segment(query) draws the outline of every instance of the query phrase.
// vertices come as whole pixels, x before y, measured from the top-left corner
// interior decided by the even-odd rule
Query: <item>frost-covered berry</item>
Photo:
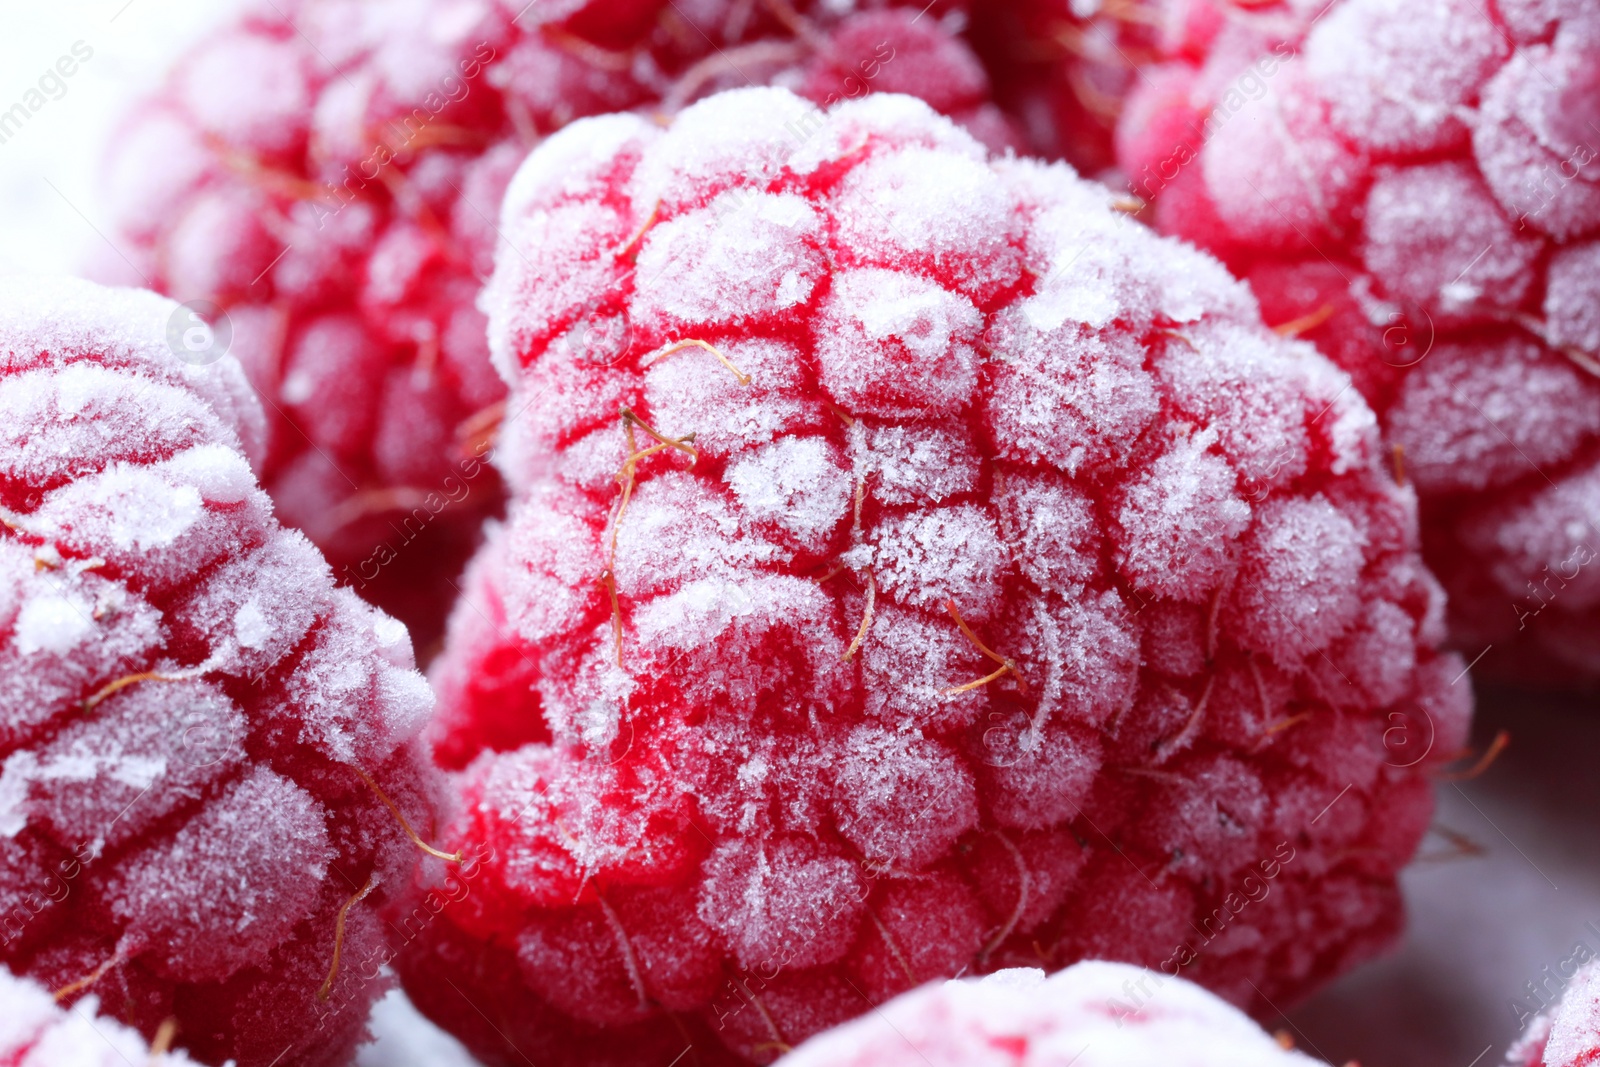
[[[195,1067],[195,1062],[182,1052],[168,1052],[165,1047],[176,1034],[175,1026],[169,1026],[164,1037],[158,1032],[154,1047],[140,1034],[112,1019],[98,1015],[98,998],[91,996],[83,998],[69,1011],[62,1010],[48,990],[30,980],[16,977],[0,966],[0,1062],[10,1067],[171,1067]]]
[[[1164,9],[1163,39],[1180,39],[1185,10],[1211,7],[1222,28],[1199,46],[1172,47],[1167,62],[1148,69],[1129,98],[1118,128],[1119,162],[1137,195],[1153,201],[1157,227],[1210,248],[1253,283],[1270,325],[1313,342],[1349,372],[1376,410],[1399,469],[1420,495],[1426,557],[1450,592],[1451,640],[1471,657],[1490,649],[1479,670],[1545,680],[1600,680],[1600,531],[1592,524],[1600,495],[1600,211],[1600,18],[1585,0],[1531,0],[1482,5],[1471,0],[1346,0],[1235,5],[1215,0],[1193,0]]]
[[[1013,1067],[1023,1063],[1043,1067],[1123,1067],[1130,1064],[1160,1064],[1166,1067],[1320,1067],[1322,1062],[1283,1047],[1242,1012],[1192,983],[1156,971],[1110,962],[1093,961],[1076,964],[1048,978],[1038,969],[1011,969],[982,978],[931,984],[900,996],[877,1012],[812,1039],[779,1062],[781,1067]]]
[[[781,81],[827,103],[880,91],[918,92],[999,143],[1011,135],[988,97],[984,70],[960,38],[961,5],[893,0],[757,4],[742,0],[539,0],[283,0],[260,4],[195,47],[155,98],[140,105],[112,147],[107,182],[128,257],[107,255],[106,269],[121,283],[147,285],[186,302],[206,301],[227,314],[234,349],[267,404],[270,441],[262,476],[286,523],[302,530],[330,557],[339,580],[410,624],[422,649],[433,646],[482,521],[501,506],[501,487],[486,460],[505,389],[488,362],[476,293],[492,268],[498,206],[511,172],[533,144],[577,117],[630,108],[670,113],[718,87]]]
[[[997,100],[1017,118],[1032,150],[1051,158],[1064,158],[1085,174],[1097,174],[1114,164],[1113,133],[1125,100],[1142,75],[1141,69],[1189,42],[1170,39],[1172,31],[1164,32],[1164,6],[1179,5],[1196,16],[1195,25],[1183,27],[1190,36],[1201,40],[1215,32],[1215,10],[1208,5],[1182,0],[994,0],[974,6],[971,36],[993,75]]]
[[[261,448],[262,413],[233,357],[199,367],[178,359],[165,337],[178,306],[156,295],[77,282],[0,279],[0,962],[68,1000],[92,991],[116,1018],[152,1037],[167,1019],[177,1020],[179,1044],[207,1062],[343,1064],[362,1035],[386,949],[382,912],[409,900],[417,851],[409,837],[431,828],[432,776],[414,741],[432,707],[403,626],[335,586],[327,564],[304,536],[280,527],[247,459]]]
[[[518,1058],[433,977],[442,973],[548,1062],[574,1058],[595,1038],[683,1048],[679,1025],[756,1062],[928,979],[1001,967],[1107,957],[1172,969],[1254,1009],[1298,995],[1388,944],[1401,919],[1394,881],[1430,818],[1427,765],[1463,744],[1470,697],[1457,659],[1436,654],[1443,604],[1417,555],[1413,496],[1390,479],[1371,413],[1334,366],[1262,326],[1247,289],[1208,257],[1123,218],[1066,167],[1000,158],[916,99],[881,94],[824,113],[781,89],[729,92],[695,104],[666,128],[628,114],[583,121],[545,142],[511,182],[497,271],[486,297],[493,352],[513,391],[501,462],[522,500],[471,569],[434,679],[442,696],[435,751],[458,775],[451,838],[492,849],[471,895],[402,966],[421,1005],[497,1064]],[[598,324],[618,342],[598,361],[577,340]]]
[[[1564,987],[1557,1002],[1529,1022],[1519,1040],[1509,1051],[1506,1058],[1507,1067],[1584,1067],[1600,1058],[1600,965],[1592,962],[1581,967]]]

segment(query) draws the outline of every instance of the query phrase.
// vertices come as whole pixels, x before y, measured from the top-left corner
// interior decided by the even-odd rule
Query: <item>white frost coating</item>
[[[1210,450],[1218,434],[1210,428],[1178,442],[1128,488],[1117,518],[1126,536],[1118,551],[1121,569],[1134,585],[1175,599],[1199,601],[1209,596],[1230,571],[1236,540],[1250,525],[1251,508],[1238,494],[1235,473],[1221,456]]]
[[[706,578],[689,583],[677,592],[654,600],[638,614],[635,620],[640,643],[647,648],[657,644],[669,648],[691,647],[712,641],[737,620],[752,617],[757,611],[755,593],[748,585],[717,578]]]
[[[839,238],[863,264],[924,271],[957,278],[962,285],[989,293],[1014,283],[1020,274],[1020,254],[1013,244],[1020,236],[1022,220],[1006,190],[994,180],[985,162],[927,148],[913,148],[880,156],[851,172],[837,196],[835,207],[839,215]]]
[[[938,609],[946,599],[954,598],[965,615],[984,617],[1002,593],[998,580],[1010,560],[1008,550],[987,510],[970,504],[929,510],[883,521],[872,535],[874,571],[879,588],[903,604]]]
[[[8,375],[47,362],[56,365],[82,361],[122,369],[151,381],[180,385],[199,395],[223,421],[247,455],[259,460],[264,445],[265,423],[261,408],[236,359],[228,355],[207,366],[194,366],[180,361],[168,346],[165,334],[178,303],[148,292],[106,288],[68,278],[37,278],[0,275],[0,370]],[[48,362],[37,353],[51,353]]]
[[[18,616],[14,633],[17,650],[26,656],[42,650],[63,657],[79,646],[94,629],[92,618],[95,606],[87,601],[44,589],[31,597],[23,606]]]
[[[0,836],[13,838],[28,826],[26,805],[32,771],[36,763],[36,758],[32,752],[24,750],[10,754],[0,772]]]
[[[527,214],[533,204],[553,202],[569,191],[578,192],[626,146],[648,144],[661,136],[660,130],[641,116],[625,113],[588,118],[573,123],[541,142],[539,151],[528,156],[512,179],[501,208],[501,228],[508,231]]]
[[[825,113],[809,105],[804,118],[790,129],[803,137],[786,158],[787,165],[797,174],[806,175],[846,154],[865,137],[884,138],[896,146],[935,148],[982,162],[988,156],[985,148],[965,130],[938,114],[924,100],[904,94],[874,93],[844,102]]]
[[[124,959],[179,981],[224,981],[266,961],[298,928],[331,928],[338,903],[329,891],[331,796],[362,788],[358,777],[325,761],[353,762],[388,783],[415,774],[413,753],[394,754],[419,734],[433,702],[401,627],[333,586],[326,562],[302,535],[279,527],[239,445],[239,412],[227,380],[232,363],[178,370],[163,341],[144,335],[146,313],[176,307],[148,296],[62,283],[25,284],[0,280],[0,409],[25,423],[0,437],[9,507],[0,516],[0,720],[0,847],[0,896],[27,891],[45,858],[87,847],[109,858],[95,890],[59,901],[66,923],[96,923]],[[352,815],[340,852],[371,857],[382,833],[399,834],[388,814]],[[329,773],[294,782],[266,767],[305,768],[309,758]],[[391,884],[407,875],[406,859],[379,859],[377,872]],[[279,977],[309,998],[321,980],[294,970]],[[64,1050],[49,1065],[74,1062]]]
[[[1593,1061],[1600,1048],[1600,966],[1590,962],[1583,965],[1560,993],[1560,1000],[1531,1022],[1523,1036],[1507,1053],[1506,1064],[1510,1067],[1577,1067]]]
[[[1199,986],[1182,979],[1120,963],[1090,961],[1074,965],[1048,978],[1041,969],[1004,970],[984,978],[927,985],[901,996],[878,1011],[808,1041],[777,1062],[782,1067],[1005,1067],[1024,1062],[1031,1067],[1145,1067],[1316,1067],[1321,1062],[1283,1047],[1245,1014]]]
[[[819,401],[801,398],[807,369],[801,353],[786,344],[762,339],[726,344],[721,351],[752,380],[749,386],[741,384],[701,348],[689,348],[651,365],[645,377],[645,395],[660,432],[677,437],[694,431],[696,448],[704,455],[715,457],[771,441],[780,434],[823,425],[834,418]]]
[[[169,476],[180,483],[194,486],[203,500],[213,504],[238,504],[244,502],[256,487],[255,478],[248,464],[238,452],[219,444],[213,444],[193,449],[182,453],[167,462],[165,469]]]
[[[829,443],[823,438],[787,438],[742,456],[730,466],[725,478],[744,510],[756,523],[772,523],[784,529],[812,551],[825,547],[827,537],[848,515],[851,490],[850,478]]]
[[[850,453],[856,479],[868,486],[873,500],[886,504],[941,503],[951,496],[973,492],[978,486],[982,467],[978,451],[963,427],[953,423],[949,425],[874,425],[861,418],[850,430]]]
[[[313,905],[333,855],[321,805],[301,787],[260,766],[181,828],[171,839],[129,858],[112,876],[111,911],[130,926],[124,934],[127,949],[164,948],[169,971],[191,982],[226,976],[243,961],[263,962]],[[186,877],[177,883],[170,877],[173,870],[184,870]],[[249,849],[236,847],[241,836],[253,843]]]
[[[1343,134],[1375,152],[1413,154],[1441,149],[1464,141],[1468,131],[1461,117],[1483,83],[1510,52],[1502,31],[1470,0],[1348,0],[1317,20],[1304,45],[1308,72],[1317,79],[1330,106],[1331,118]]]
[[[969,299],[915,275],[873,268],[836,275],[815,348],[824,386],[852,410],[887,416],[955,412],[968,402],[977,384],[976,357],[972,344],[983,319]]]
[[[655,141],[635,172],[630,188],[636,203],[651,204],[660,201],[663,207],[675,207],[712,191],[766,183],[761,179],[776,175],[804,138],[808,116],[819,114],[814,106],[784,90],[759,88],[713,95],[678,113],[671,127]]]
[[[638,271],[653,283],[634,297],[631,312],[646,322],[657,321],[689,327],[720,326],[770,318],[809,300],[825,265],[820,218],[804,199],[790,194],[776,195],[726,192],[703,209],[683,214],[652,229],[638,256]]]
[[[131,1064],[141,1067],[198,1067],[185,1053],[177,1052],[154,1055],[141,1034],[111,1017],[99,1015],[99,997],[90,994],[67,1010],[60,1007],[49,990],[31,980],[15,977],[10,971],[0,966],[0,1061],[20,1067],[127,1067]]]
[[[260,651],[272,633],[272,626],[258,599],[252,599],[240,606],[233,619],[235,637],[241,647],[254,651]]]

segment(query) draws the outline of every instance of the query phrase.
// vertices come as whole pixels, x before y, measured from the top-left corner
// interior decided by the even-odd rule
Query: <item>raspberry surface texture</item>
[[[577,117],[632,108],[670,113],[718,87],[781,81],[823,102],[882,91],[916,92],[998,141],[1011,135],[988,96],[984,68],[955,32],[965,15],[959,4],[859,3],[634,0],[300,0],[262,3],[194,48],[157,97],[142,104],[113,145],[107,179],[127,258],[107,255],[107,277],[160,290],[212,317],[225,312],[232,345],[267,404],[270,443],[262,477],[287,524],[303,530],[330,558],[341,581],[410,624],[424,655],[434,645],[484,518],[502,507],[501,488],[486,457],[505,388],[489,364],[476,294],[492,268],[498,205],[511,172],[533,144]]]
[[[98,1002],[92,995],[83,999],[68,1012],[57,1005],[51,993],[33,981],[16,977],[0,966],[0,1062],[9,1067],[177,1067],[196,1067],[196,1063],[183,1053],[171,1053],[160,1047],[160,1038],[155,1049],[138,1032],[112,1019],[97,1016]]]
[[[1390,943],[1402,918],[1394,881],[1430,820],[1429,765],[1463,744],[1471,698],[1457,657],[1439,654],[1441,595],[1418,559],[1413,495],[1392,482],[1370,410],[1330,362],[1264,328],[1248,290],[1214,260],[1113,212],[1110,194],[1061,166],[999,157],[915,98],[883,94],[823,111],[779,88],[711,96],[664,128],[632,115],[572,125],[537,149],[512,181],[501,225],[507,240],[486,298],[494,357],[513,389],[499,460],[521,500],[470,569],[434,679],[442,701],[432,734],[439,762],[458,771],[449,841],[489,850],[471,893],[401,965],[417,1003],[490,1060],[636,1062],[721,1047],[757,1063],[926,980],[1041,961],[1054,968],[1093,956],[1173,968],[1253,1010],[1292,999]]]
[[[1592,522],[1600,499],[1600,326],[1595,268],[1600,259],[1600,10],[1580,0],[1479,4],[1453,0],[1337,0],[1330,4],[1215,5],[1220,26],[1207,41],[1149,70],[1130,97],[1118,130],[1119,160],[1136,193],[1153,201],[1156,226],[1215,252],[1255,286],[1269,324],[1312,341],[1349,371],[1377,412],[1404,476],[1420,493],[1426,557],[1450,592],[1451,641],[1490,675],[1567,683],[1600,682],[1600,536]],[[1175,20],[1196,3],[1166,9]]]
[[[1591,962],[1581,966],[1562,991],[1559,1000],[1529,1023],[1521,1038],[1509,1051],[1506,1058],[1507,1067],[1583,1067],[1600,1059],[1600,965]]]
[[[263,417],[238,363],[231,356],[202,367],[178,359],[165,331],[182,309],[158,295],[73,282],[0,278],[0,819],[0,962],[68,1000],[94,994],[108,1014],[153,1038],[168,1019],[177,1021],[179,1045],[206,1062],[336,1064],[348,1061],[383,981],[373,981],[386,951],[381,911],[408,901],[418,852],[405,827],[431,830],[433,776],[416,740],[433,705],[402,625],[335,587],[328,566],[304,536],[280,527],[247,459],[262,447]]]
[[[1124,964],[1095,961],[1076,964],[1048,978],[1038,969],[1010,969],[986,977],[927,985],[893,1000],[880,1011],[810,1040],[780,1061],[781,1067],[1066,1067],[1126,1067],[1131,1064],[1162,1064],[1177,1067],[1325,1067],[1322,1062],[1283,1047],[1242,1012],[1190,982]]]

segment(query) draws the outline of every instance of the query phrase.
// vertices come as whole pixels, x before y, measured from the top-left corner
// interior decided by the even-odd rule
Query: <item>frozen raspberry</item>
[[[1336,0],[1331,4],[1251,4],[1247,12],[1216,3],[1226,25],[1202,50],[1171,48],[1133,91],[1117,132],[1120,162],[1136,194],[1153,200],[1156,225],[1218,253],[1254,286],[1269,324],[1315,343],[1347,371],[1376,410],[1402,476],[1414,482],[1421,500],[1426,557],[1451,593],[1451,640],[1492,675],[1585,682],[1600,680],[1600,586],[1592,572],[1600,547],[1591,516],[1600,505],[1600,273],[1600,66],[1600,16],[1583,0],[1532,0],[1486,5],[1467,0]],[[1173,8],[1163,38],[1181,37],[1180,9]]]
[[[373,980],[386,955],[383,912],[409,901],[416,829],[430,830],[431,777],[414,741],[433,703],[402,626],[334,585],[328,566],[304,536],[280,527],[246,457],[260,449],[263,418],[239,364],[230,357],[201,367],[179,360],[165,334],[182,309],[148,292],[0,279],[0,746],[0,962],[68,999],[92,990],[116,1018],[150,1036],[175,1018],[181,1045],[208,1062],[335,1064],[346,1062],[383,983]]]
[[[1600,1058],[1600,964],[1591,962],[1580,967],[1575,974],[1564,973],[1571,961],[1564,961],[1559,1000],[1528,1023],[1521,1038],[1509,1051],[1506,1058],[1507,1067],[1584,1067]],[[1548,979],[1539,987],[1537,1000],[1532,994],[1516,1004],[1519,1009],[1530,1012],[1538,1009],[1525,1006],[1544,1002],[1546,994],[1554,992]]]
[[[1020,1064],[1120,1067],[1132,1063],[1195,1067],[1318,1067],[1322,1062],[1286,1049],[1235,1008],[1188,981],[1123,964],[1096,961],[1077,964],[1048,978],[1038,969],[1011,969],[982,978],[931,984],[901,996],[878,1012],[812,1039],[779,1062],[782,1067],[1009,1067]]]
[[[1018,117],[1032,150],[1053,158],[1065,158],[1084,173],[1095,174],[1114,164],[1113,133],[1125,100],[1148,66],[1173,49],[1202,45],[1215,31],[1220,15],[1209,4],[1180,0],[995,0],[974,6],[972,36],[995,80],[995,93],[1002,106]],[[1170,20],[1185,36],[1175,37],[1164,21],[1164,6],[1181,8]]]
[[[208,301],[229,315],[235,350],[268,406],[270,447],[262,476],[286,523],[301,529],[329,555],[340,581],[410,623],[422,648],[433,646],[483,518],[500,508],[501,489],[486,458],[504,389],[489,363],[475,295],[492,268],[498,206],[511,171],[537,140],[578,117],[629,108],[671,112],[720,87],[781,81],[827,103],[876,91],[918,92],[998,145],[1012,136],[988,96],[984,70],[956,33],[964,16],[959,3],[900,0],[753,4],[746,0],[711,0],[690,5],[656,0],[301,0],[264,4],[198,46],[156,99],[140,107],[111,153],[108,184],[132,266],[113,256],[107,266],[122,283],[152,286],[182,301]]]
[[[123,1067],[196,1067],[186,1054],[165,1051],[175,1034],[175,1026],[169,1025],[164,1036],[158,1032],[154,1049],[140,1034],[114,1020],[97,1015],[98,1001],[94,996],[85,997],[69,1011],[62,1010],[48,991],[33,981],[16,977],[0,966],[0,1062],[10,1067]]]
[[[633,115],[589,119],[549,139],[513,179],[502,220],[507,241],[486,297],[494,354],[513,391],[501,462],[522,499],[472,567],[437,673],[437,758],[458,773],[451,838],[490,850],[470,893],[401,964],[420,1005],[494,1063],[581,1061],[601,1041],[614,1063],[631,1063],[630,1048],[721,1047],[756,1062],[926,980],[1010,965],[1106,957],[1172,968],[1253,1009],[1295,997],[1388,944],[1401,922],[1394,880],[1429,821],[1428,763],[1462,744],[1470,699],[1457,658],[1439,655],[1441,596],[1417,558],[1414,498],[1391,480],[1370,411],[1330,363],[1262,327],[1248,291],[1211,259],[1115,214],[1108,194],[1061,167],[1000,158],[916,99],[881,94],[822,113],[785,91],[728,92],[692,106],[665,128]],[[618,342],[607,361],[585,359],[573,336],[600,322]],[[481,1027],[462,994],[502,1028]]]

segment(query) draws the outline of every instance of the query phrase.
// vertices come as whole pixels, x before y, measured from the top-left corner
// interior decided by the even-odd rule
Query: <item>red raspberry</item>
[[[882,90],[921,92],[998,143],[1010,135],[988,95],[983,69],[953,31],[962,16],[958,5],[889,0],[843,5],[815,0],[796,12],[786,4],[723,0],[687,5],[657,0],[382,0],[303,0],[268,4],[199,45],[155,100],[141,107],[117,143],[110,166],[111,196],[136,265],[113,261],[118,280],[152,286],[185,301],[207,300],[230,315],[238,353],[273,417],[264,478],[286,523],[304,530],[330,557],[341,580],[411,624],[423,649],[433,646],[483,518],[500,507],[500,489],[485,457],[504,388],[487,360],[476,293],[492,268],[497,208],[512,169],[538,139],[578,117],[634,107],[672,111],[717,88],[773,80],[801,86],[821,102]]]
[[[1189,1067],[1326,1067],[1319,1061],[1283,1047],[1241,1012],[1192,983],[1153,971],[1115,963],[1094,961],[1077,964],[1048,978],[1038,969],[1011,969],[982,978],[931,984],[899,997],[878,1012],[812,1039],[779,1062],[785,1067],[1011,1067],[1022,1062],[1107,1067],[1144,1063]]]
[[[113,1020],[97,1016],[98,998],[86,997],[69,1012],[61,1009],[47,990],[30,980],[18,978],[0,966],[0,1062],[12,1067],[124,1067],[131,1064],[152,1067],[195,1067],[194,1061],[181,1052],[173,1053],[164,1051],[162,1035],[158,1033],[155,1049],[137,1032]],[[175,1032],[169,1026],[165,1039],[169,1044]]]
[[[1507,1067],[1578,1067],[1595,1062],[1600,1055],[1600,965],[1591,963],[1581,967],[1561,992],[1560,1000],[1529,1022],[1521,1038],[1509,1051],[1506,1058]]]
[[[759,1060],[927,979],[1043,958],[1053,968],[1098,955],[1176,969],[1255,1009],[1299,995],[1387,944],[1401,922],[1395,881],[1430,817],[1427,763],[1463,743],[1470,697],[1457,658],[1435,654],[1443,604],[1417,556],[1413,497],[1390,480],[1370,412],[1327,361],[1263,328],[1247,291],[1211,259],[1122,218],[1066,168],[988,156],[982,145],[915,99],[882,94],[823,113],[782,90],[743,90],[701,101],[664,128],[630,115],[573,125],[534,152],[512,183],[502,219],[507,242],[485,300],[497,363],[514,384],[502,463],[524,499],[475,563],[436,672],[438,758],[460,772],[453,836],[492,850],[468,902],[435,925],[429,949],[401,960],[418,1003],[494,1063],[581,1060],[593,1035],[619,1027],[617,1064],[634,1044],[674,1054],[708,1030],[745,1060]],[[580,340],[597,322],[616,343],[598,360]],[[499,1035],[468,1018],[460,994],[505,1026]]]
[[[185,321],[178,305],[145,292],[0,279],[0,737],[0,962],[67,997],[92,989],[121,1021],[153,1035],[166,1019],[176,1019],[182,1044],[202,1060],[292,1064],[344,1063],[363,1034],[367,1009],[383,987],[370,979],[385,952],[381,911],[408,901],[416,852],[389,805],[426,830],[432,779],[414,741],[432,707],[403,626],[335,587],[326,563],[303,536],[279,526],[245,456],[260,452],[263,418],[238,363],[230,357],[201,367],[180,361],[163,333]]]
[[[1205,0],[1002,0],[975,6],[972,38],[995,78],[995,98],[1019,119],[1033,150],[1048,157],[1066,159],[1086,175],[1107,172],[1117,163],[1113,137],[1135,85],[1146,87],[1145,101],[1162,98],[1173,86],[1151,84],[1164,80],[1159,61],[1175,56],[1199,57],[1223,31],[1232,14],[1231,4]],[[1183,137],[1179,130],[1167,130],[1168,146]],[[1237,0],[1238,8],[1260,8],[1261,3]]]
[[[1600,679],[1600,540],[1589,518],[1600,503],[1600,287],[1600,137],[1589,123],[1600,116],[1600,18],[1582,0],[1529,0],[1487,6],[1466,0],[1337,0],[1318,15],[1267,4],[1228,13],[1225,28],[1200,55],[1176,55],[1135,88],[1117,134],[1122,165],[1140,196],[1154,197],[1157,226],[1219,253],[1254,285],[1268,323],[1315,342],[1350,373],[1377,411],[1400,468],[1420,492],[1427,557],[1450,591],[1452,641],[1471,656],[1494,646],[1480,667],[1492,674],[1575,681]]]

